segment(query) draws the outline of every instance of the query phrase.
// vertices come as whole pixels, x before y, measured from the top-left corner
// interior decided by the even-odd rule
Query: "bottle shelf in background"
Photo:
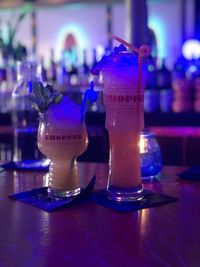
[[[157,112],[153,113],[146,113],[144,114],[145,122],[145,126],[146,128],[160,126],[168,126],[193,127],[200,127],[200,113],[193,112],[191,113],[172,113],[174,112],[166,113]],[[86,114],[86,124],[89,125],[100,125],[104,126],[105,124],[105,113],[103,112],[89,112],[87,113]]]
[[[146,127],[148,127],[155,135],[160,146],[163,158],[163,163],[166,165],[200,165],[199,151],[200,149],[200,113],[191,113],[175,114],[171,113],[167,114],[157,113],[152,114],[145,114]],[[89,144],[88,149],[84,154],[79,157],[79,161],[85,161],[108,162],[109,154],[108,134],[105,128],[105,112],[87,112],[85,118],[89,136]],[[0,159],[11,160],[12,153],[12,142],[13,140],[12,135],[11,118],[9,113],[5,114],[0,114]]]
[[[186,126],[191,127],[189,126],[199,127],[200,125],[200,113],[195,112],[185,113],[176,113],[172,112],[166,113],[156,112],[152,112],[154,113],[145,113],[145,123],[146,127],[157,126]]]
[[[195,112],[187,113],[172,113],[174,112],[167,113],[156,112],[152,113],[145,113],[144,118],[145,116],[145,126],[147,127],[162,126],[176,126],[195,127],[200,127],[200,113]],[[95,112],[90,111],[86,113],[86,121],[87,125],[99,125],[104,126],[105,122],[105,113],[104,111],[100,112],[95,111]],[[11,124],[11,114],[9,113],[0,113],[0,126],[10,126]],[[77,102],[80,101],[79,98]]]

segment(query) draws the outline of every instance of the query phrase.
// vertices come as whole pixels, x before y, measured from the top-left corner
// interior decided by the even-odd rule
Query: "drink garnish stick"
[[[87,99],[91,102],[95,102],[97,100],[98,96],[98,92],[94,91],[94,82],[92,81],[91,80],[90,85],[89,89],[88,89],[85,91],[84,96],[82,101],[80,110],[82,115],[82,119],[84,118],[85,112],[85,108]]]

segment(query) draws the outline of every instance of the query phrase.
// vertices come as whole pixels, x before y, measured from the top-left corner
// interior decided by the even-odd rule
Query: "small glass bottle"
[[[154,134],[149,131],[149,130],[146,129],[141,132],[140,137],[140,149],[141,167],[141,171],[142,179],[153,178],[161,171],[162,167],[162,157],[160,148]]]
[[[40,159],[41,155],[37,147],[37,132],[39,121],[38,114],[32,107],[31,95],[33,82],[39,82],[40,80],[37,73],[38,69],[38,66],[36,62],[22,62],[18,63],[17,78],[17,83],[12,93],[12,124],[14,132],[14,142],[13,161],[17,164],[24,164],[24,162],[36,160]]]

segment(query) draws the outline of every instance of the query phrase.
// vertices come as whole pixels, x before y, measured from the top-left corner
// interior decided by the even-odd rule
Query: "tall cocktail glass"
[[[41,117],[38,133],[38,144],[39,150],[51,160],[49,172],[49,176],[48,191],[49,195],[57,197],[70,197],[79,194],[81,190],[79,184],[77,169],[76,157],[83,153],[87,147],[88,138],[85,123],[82,118],[80,107],[76,105],[73,101],[64,96],[62,100],[59,104],[52,104],[47,111]]]
[[[106,113],[106,127],[109,133],[110,155],[109,165],[110,169],[107,188],[108,198],[118,201],[131,201],[141,199],[143,191],[141,180],[140,150],[139,147],[140,133],[144,126],[143,119],[143,108],[145,79],[145,75],[142,75],[142,79],[139,83],[138,76],[139,78],[138,62],[135,55],[125,52],[115,53],[102,67],[101,70],[104,84],[103,95]],[[140,70],[144,72],[144,68]]]

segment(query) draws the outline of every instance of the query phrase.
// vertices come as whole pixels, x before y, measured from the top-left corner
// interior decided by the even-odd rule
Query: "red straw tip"
[[[151,48],[147,45],[142,45],[139,49],[139,55],[142,57],[148,57],[151,53]]]

